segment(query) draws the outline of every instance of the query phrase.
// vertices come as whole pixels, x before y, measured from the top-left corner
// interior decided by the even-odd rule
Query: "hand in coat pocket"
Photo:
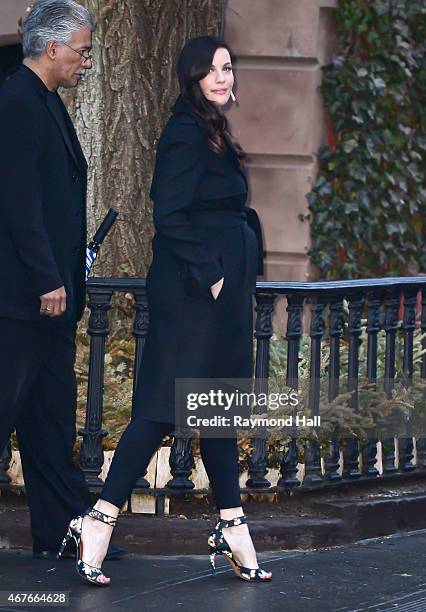
[[[212,294],[214,299],[216,300],[218,298],[223,286],[224,281],[224,277],[223,277],[213,285],[210,288]]]

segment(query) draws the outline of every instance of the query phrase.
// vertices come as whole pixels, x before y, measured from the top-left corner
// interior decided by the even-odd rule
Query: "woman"
[[[94,507],[71,521],[62,549],[69,538],[74,537],[77,545],[77,571],[84,578],[98,585],[107,585],[111,582],[100,569],[120,509],[164,436],[172,432],[175,425],[175,378],[250,378],[252,374],[252,294],[255,289],[256,271],[262,272],[262,253],[260,229],[256,213],[245,208],[247,182],[241,167],[244,152],[232,139],[222,110],[230,98],[234,81],[230,50],[224,42],[212,37],[200,37],[187,42],[178,60],[178,74],[181,94],[172,109],[173,113],[160,138],[151,192],[154,203],[154,221],[156,232],[153,242],[153,261],[147,277],[147,294],[150,310],[150,323],[133,403],[132,419],[120,440],[100,498]],[[237,575],[245,580],[270,580],[271,574],[259,568],[240,501],[237,442],[235,437],[219,438],[200,437],[200,451],[221,517],[208,540],[212,570],[216,554],[225,554]],[[247,214],[260,240],[246,223]]]

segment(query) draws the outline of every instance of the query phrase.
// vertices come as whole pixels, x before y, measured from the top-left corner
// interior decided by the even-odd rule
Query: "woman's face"
[[[232,88],[234,83],[234,79],[230,55],[227,49],[223,48],[218,48],[215,53],[213,58],[213,62],[208,74],[198,82],[204,95],[208,100],[219,106],[223,106],[228,102]]]

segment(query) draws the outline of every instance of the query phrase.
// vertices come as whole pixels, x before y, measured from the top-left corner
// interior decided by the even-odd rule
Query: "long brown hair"
[[[205,122],[207,127],[209,144],[212,149],[219,154],[225,153],[227,146],[224,138],[225,134],[229,137],[235,148],[240,164],[242,164],[246,156],[243,150],[233,137],[228,126],[227,120],[223,112],[204,96],[199,83],[208,74],[213,62],[213,58],[217,49],[224,48],[229,52],[232,61],[234,56],[231,49],[222,39],[211,36],[204,36],[191,39],[186,43],[181,52],[177,64],[177,73],[182,97]]]

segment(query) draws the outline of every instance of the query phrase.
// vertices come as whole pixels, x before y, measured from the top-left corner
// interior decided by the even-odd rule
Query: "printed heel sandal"
[[[238,564],[227,541],[224,536],[222,529],[227,527],[236,526],[247,523],[247,517],[244,515],[230,520],[225,520],[219,519],[214,529],[209,535],[208,542],[212,575],[215,571],[215,555],[220,554],[225,555],[232,568],[239,578],[248,581],[270,581],[271,577],[268,572],[260,568],[248,568]]]
[[[117,519],[107,515],[94,508],[88,508],[84,513],[71,520],[68,526],[68,531],[64,538],[57,556],[59,560],[68,542],[72,537],[75,541],[76,547],[76,570],[80,577],[93,584],[100,586],[109,586],[109,582],[105,583],[98,580],[99,576],[105,576],[100,568],[89,565],[82,560],[83,553],[82,528],[83,520],[85,516],[89,516],[113,527],[115,527]]]

